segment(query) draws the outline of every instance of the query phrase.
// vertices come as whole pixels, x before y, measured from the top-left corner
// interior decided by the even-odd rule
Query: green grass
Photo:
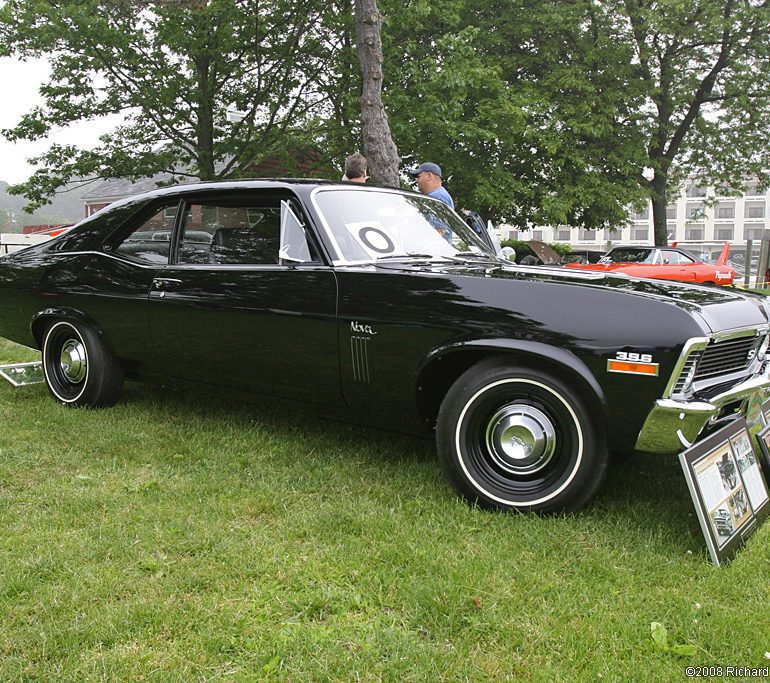
[[[41,385],[17,389],[0,385],[0,677],[1,681],[264,681],[683,680],[686,664],[765,666],[770,645],[767,622],[770,587],[770,523],[762,526],[730,565],[711,566],[676,458],[642,457],[612,471],[596,501],[580,515],[561,518],[483,512],[459,502],[441,477],[431,443],[329,423],[295,408],[176,393],[128,383],[121,404],[106,411],[69,410],[54,403]],[[687,658],[653,647],[651,621],[666,625],[670,644],[694,644],[698,654]],[[27,351],[0,340],[0,363],[34,359]]]

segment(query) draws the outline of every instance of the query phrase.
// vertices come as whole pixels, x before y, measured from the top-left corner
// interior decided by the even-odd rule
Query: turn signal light
[[[633,374],[652,376],[658,376],[658,369],[659,367],[657,363],[648,363],[634,362],[615,360],[608,360],[607,370],[610,372],[615,372]]]

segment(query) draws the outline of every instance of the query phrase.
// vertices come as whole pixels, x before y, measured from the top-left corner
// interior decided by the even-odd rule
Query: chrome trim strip
[[[710,337],[716,342],[722,342],[743,337],[760,336],[768,332],[768,324],[735,330],[715,333]]]
[[[68,251],[56,252],[55,256],[64,257],[74,256],[93,255],[100,256],[113,259],[119,261],[120,263],[133,265],[145,269],[160,270],[168,266],[168,263],[163,263],[153,264],[146,262],[141,262],[124,257],[117,256],[107,251],[86,250],[84,251]]]

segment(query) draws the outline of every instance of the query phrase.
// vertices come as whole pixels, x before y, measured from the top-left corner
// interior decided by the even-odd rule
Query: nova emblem
[[[350,328],[352,332],[368,334],[369,335],[374,335],[379,334],[373,330],[370,324],[362,324],[355,321],[351,321]]]

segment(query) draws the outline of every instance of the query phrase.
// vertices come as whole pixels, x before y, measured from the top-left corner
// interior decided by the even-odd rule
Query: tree
[[[398,165],[400,160],[392,137],[381,95],[383,78],[381,33],[382,19],[376,0],[355,0],[356,45],[362,77],[361,116],[364,152],[368,159],[374,181],[393,187],[399,187]]]
[[[606,18],[588,1],[544,3],[538,0],[496,0],[485,4],[464,0],[447,0],[440,7],[426,0],[413,0],[401,9],[395,0],[386,0],[386,103],[398,145],[410,160],[431,160],[441,163],[458,206],[475,209],[486,218],[501,220],[524,229],[535,225],[564,224],[589,228],[616,227],[627,220],[627,205],[642,196],[635,175],[641,156],[641,142],[629,122],[635,102],[630,101],[620,73],[609,65],[626,59],[611,41]]]
[[[646,164],[639,169],[638,182],[652,201],[656,245],[667,244],[666,209],[669,198],[687,176],[695,175],[705,183],[718,185],[723,191],[744,189],[746,176],[754,175],[768,182],[768,142],[770,134],[770,12],[767,0],[617,0],[604,6],[614,17],[617,39],[633,49],[633,58],[624,66],[634,75],[630,92],[644,97],[634,124],[646,140]]]
[[[694,175],[725,190],[739,190],[748,175],[768,180],[770,146],[769,10],[767,0],[566,0],[492,0],[483,4],[464,0],[447,0],[439,7],[426,0],[409,0],[400,11],[396,0],[386,0],[386,101],[394,134],[405,156],[438,161],[452,174],[451,188],[459,204],[522,227],[543,224],[565,224],[589,228],[618,227],[627,222],[627,206],[652,200],[656,243],[666,243],[666,202],[686,177]]]
[[[124,114],[125,123],[102,138],[99,147],[90,151],[54,144],[35,161],[44,165],[27,181],[12,189],[38,206],[71,178],[148,177],[160,172],[205,180],[243,176],[251,166],[268,157],[282,157],[289,171],[296,151],[313,142],[312,119],[326,102],[317,84],[334,49],[323,28],[333,8],[322,0],[305,0],[299,12],[294,1],[223,0],[175,2],[24,0],[8,0],[0,9],[0,54],[24,57],[48,55],[52,65],[50,82],[41,88],[45,105],[25,115],[16,127],[3,133],[8,140],[36,140],[45,137],[53,128],[86,121],[108,114]]]

